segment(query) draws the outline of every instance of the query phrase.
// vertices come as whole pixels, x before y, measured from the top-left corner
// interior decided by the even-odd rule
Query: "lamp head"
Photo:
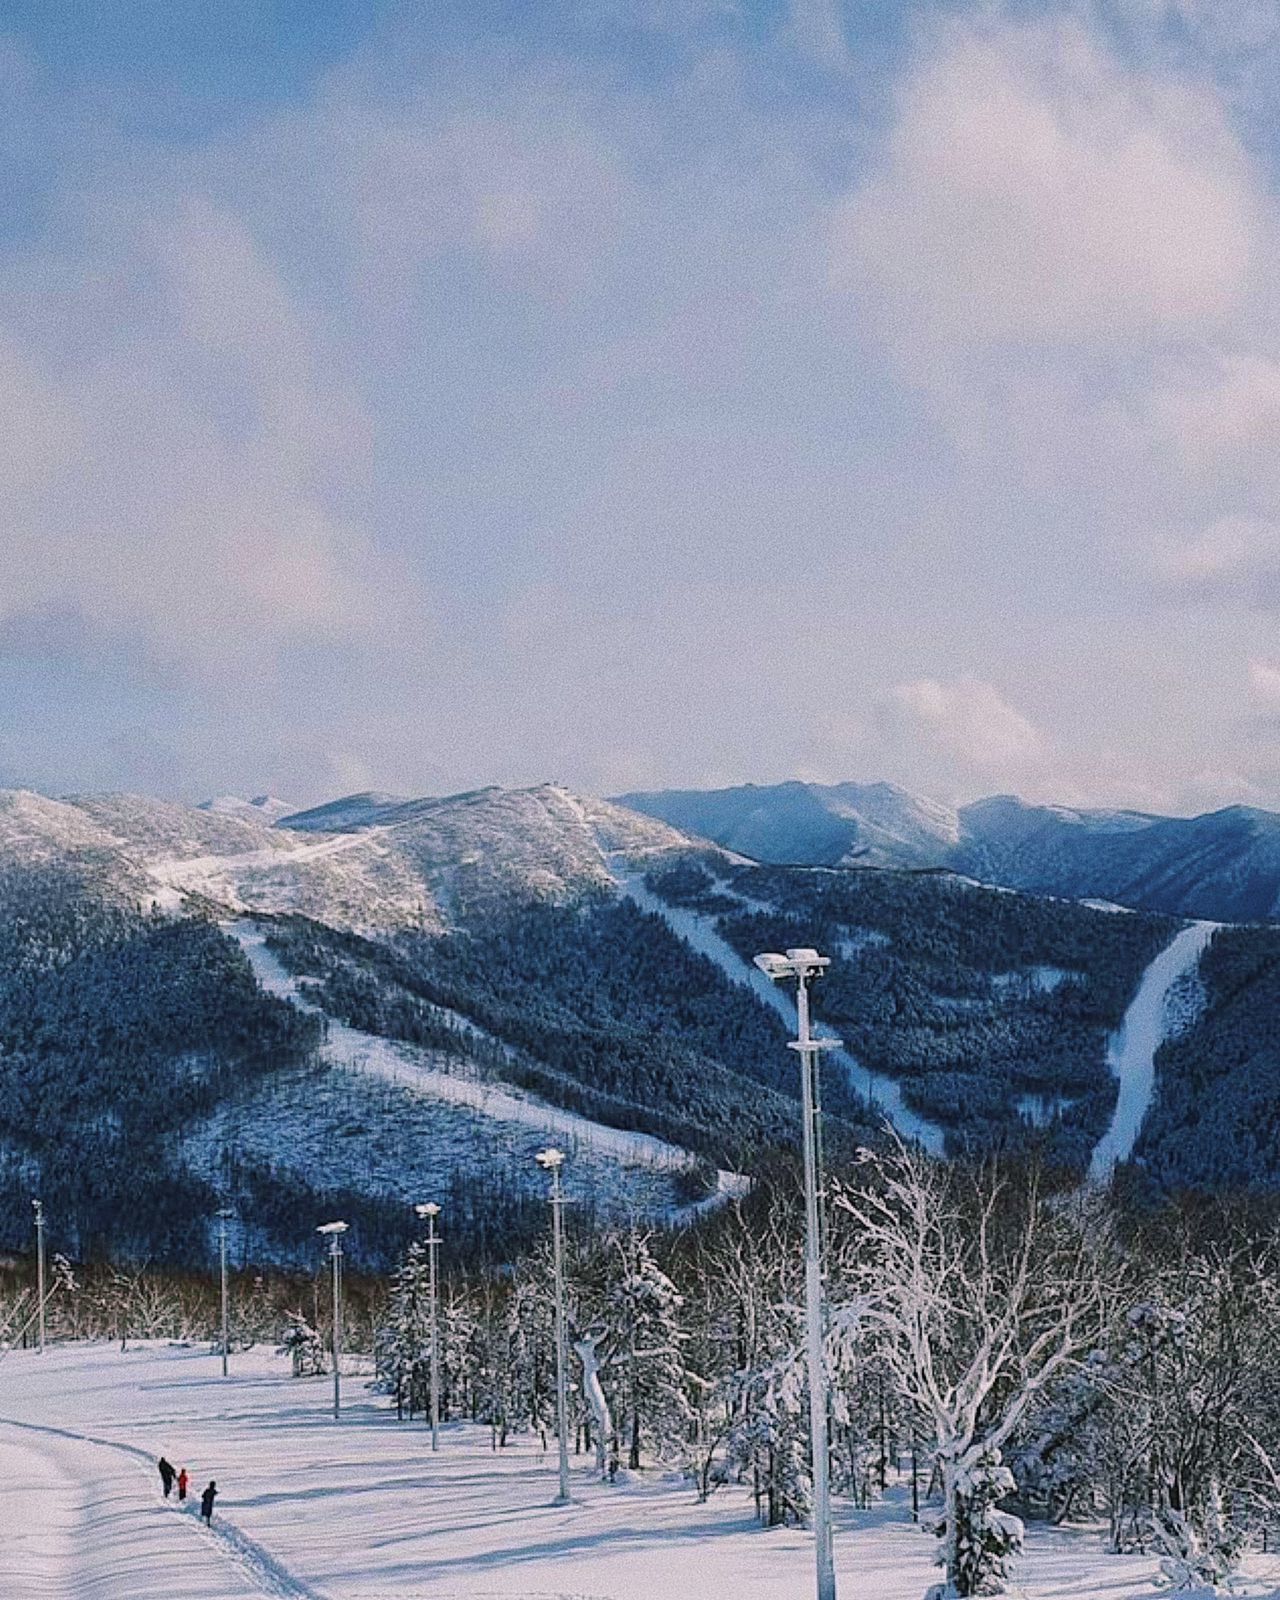
[[[564,1153],[555,1147],[549,1147],[536,1154],[535,1159],[539,1165],[549,1172],[555,1171],[561,1167],[566,1159]]]
[[[791,948],[786,952],[787,958],[795,967],[810,970],[820,970],[830,964],[830,958],[822,956],[815,949],[807,947]]]
[[[334,1236],[344,1234],[348,1229],[349,1225],[344,1221],[333,1221],[317,1227],[316,1231],[320,1234]]]
[[[775,952],[765,952],[754,957],[754,965],[770,979],[779,980],[793,975],[793,968],[787,957]]]
[[[439,1215],[441,1211],[440,1205],[434,1202],[415,1204],[413,1209],[420,1218],[427,1219]]]

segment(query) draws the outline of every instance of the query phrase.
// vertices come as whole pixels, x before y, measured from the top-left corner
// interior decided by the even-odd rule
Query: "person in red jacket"
[[[189,1476],[185,1466],[180,1469],[177,1479],[178,1497],[180,1502],[185,1501],[189,1482]]]

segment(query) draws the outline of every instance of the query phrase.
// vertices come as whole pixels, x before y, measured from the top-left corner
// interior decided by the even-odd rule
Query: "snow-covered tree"
[[[930,1591],[931,1600],[948,1600],[949,1595],[979,1596],[1001,1594],[1010,1575],[1010,1560],[1023,1549],[1024,1528],[1020,1518],[1001,1510],[998,1502],[1013,1493],[1016,1486],[1012,1473],[1003,1465],[999,1449],[985,1449],[973,1463],[956,1471],[952,1514],[955,1519],[955,1538],[950,1539],[945,1512],[935,1528],[954,1564],[946,1582]],[[940,1554],[939,1565],[948,1558]]]
[[[398,1416],[403,1416],[406,1408],[410,1417],[429,1403],[429,1381],[430,1331],[426,1247],[421,1241],[414,1241],[409,1247],[403,1262],[393,1275],[387,1309],[374,1335],[376,1382],[381,1389],[395,1396]]]
[[[1010,1439],[1037,1398],[1058,1375],[1079,1364],[1098,1335],[1104,1299],[1097,1259],[1098,1224],[1077,1206],[1062,1199],[1046,1205],[1033,1175],[1017,1185],[986,1169],[973,1177],[897,1143],[885,1157],[866,1156],[861,1185],[840,1190],[837,1203],[851,1223],[843,1274],[851,1289],[835,1320],[869,1328],[899,1391],[929,1426],[944,1502],[939,1526],[945,1595],[980,1594],[968,1553],[983,1546],[993,1525],[992,1478],[975,1477]],[[995,1566],[977,1581],[999,1584]]]
[[[647,1236],[634,1230],[616,1241],[615,1267],[605,1300],[610,1356],[607,1371],[616,1414],[622,1416],[630,1468],[639,1469],[644,1437],[659,1451],[683,1451],[693,1413],[688,1396],[688,1380],[683,1359],[684,1332],[679,1318],[685,1299],[654,1259]]]
[[[298,1311],[288,1313],[286,1323],[281,1333],[278,1353],[287,1354],[291,1357],[293,1377],[299,1377],[322,1375],[327,1369],[326,1351],[321,1336]]]

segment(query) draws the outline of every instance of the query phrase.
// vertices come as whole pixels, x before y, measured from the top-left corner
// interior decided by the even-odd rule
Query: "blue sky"
[[[1274,143],[1280,4],[1172,0],[890,5],[863,0],[532,0],[423,7],[334,1],[0,3],[0,396],[9,468],[0,479],[0,782],[54,790],[131,786],[180,796],[269,789],[302,803],[361,786],[420,793],[555,778],[597,793],[673,784],[885,776],[949,798],[1012,789],[1042,798],[1191,810],[1239,799],[1280,805],[1280,238]]]

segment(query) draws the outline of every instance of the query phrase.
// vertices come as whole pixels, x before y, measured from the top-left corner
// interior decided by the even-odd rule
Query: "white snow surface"
[[[423,1423],[397,1423],[390,1403],[347,1375],[340,1423],[330,1419],[331,1378],[290,1379],[286,1360],[260,1349],[233,1356],[227,1380],[206,1348],[97,1345],[52,1345],[44,1356],[18,1351],[0,1363],[0,1593],[15,1600],[340,1600],[785,1600],[806,1600],[813,1592],[812,1543],[804,1529],[759,1529],[745,1488],[728,1487],[700,1506],[689,1484],[659,1470],[627,1475],[615,1487],[598,1482],[589,1457],[571,1456],[571,1505],[556,1507],[556,1456],[525,1437],[502,1451],[491,1451],[488,1430],[467,1424],[445,1424],[436,1456]],[[933,1539],[909,1522],[904,1494],[865,1512],[836,1501],[834,1553],[841,1600],[918,1600],[936,1577]],[[1101,1531],[1032,1529],[1010,1591],[1021,1600],[1150,1600],[1155,1557],[1108,1555]],[[220,1488],[212,1527],[162,1497],[155,1462],[162,1453],[189,1470],[197,1491],[212,1477]],[[1280,1564],[1257,1557],[1246,1593],[1276,1595]]]
[[[675,1172],[690,1165],[694,1158],[689,1151],[644,1133],[610,1127],[518,1091],[433,1065],[433,1053],[417,1046],[371,1034],[327,1018],[327,1039],[319,1048],[321,1058],[334,1065],[378,1077],[422,1095],[472,1109],[497,1122],[515,1123],[538,1129],[572,1147],[581,1145],[621,1165]],[[264,930],[249,920],[223,924],[245,952],[262,989],[305,1010],[320,1011],[267,946]],[[746,1193],[750,1182],[742,1175],[721,1169],[713,1201],[740,1197]]]
[[[774,1009],[793,1030],[798,1026],[796,1007],[789,989],[775,983],[745,960],[715,930],[714,919],[690,908],[671,906],[645,887],[642,873],[628,870],[626,863],[615,858],[611,864],[620,889],[642,909],[660,915],[677,935],[685,939],[691,947],[715,963],[734,982],[749,987],[759,998]],[[908,1107],[896,1082],[865,1067],[844,1047],[824,1051],[824,1058],[845,1071],[852,1086],[867,1095],[875,1109],[884,1115],[905,1139],[916,1141],[929,1152],[942,1154],[944,1143],[943,1130]],[[823,1034],[821,1027],[814,1027],[815,1037]]]
[[[1155,1076],[1155,1057],[1162,1043],[1187,1027],[1187,980],[1194,977],[1202,955],[1219,924],[1200,920],[1182,929],[1149,965],[1120,1026],[1108,1044],[1108,1063],[1119,1082],[1119,1094],[1111,1123],[1090,1157],[1089,1181],[1105,1183],[1118,1163],[1131,1156],[1152,1098]]]

